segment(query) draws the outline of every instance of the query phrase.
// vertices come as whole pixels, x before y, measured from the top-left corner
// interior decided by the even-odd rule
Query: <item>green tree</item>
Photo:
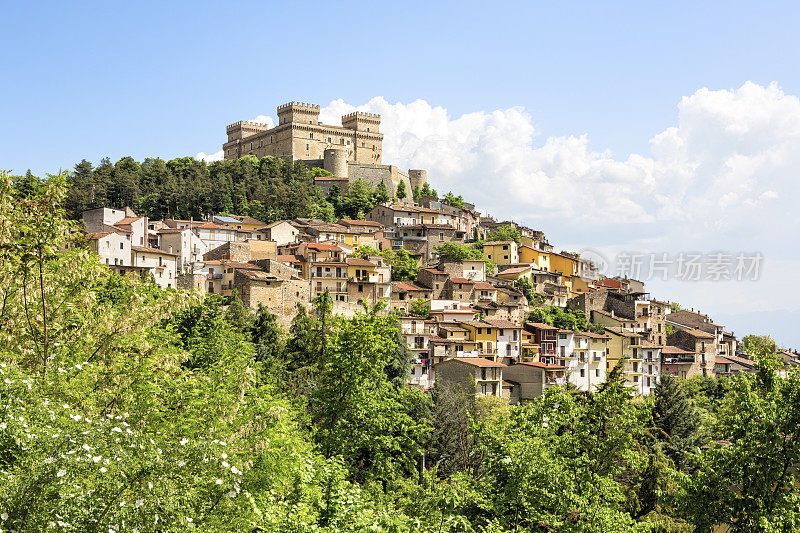
[[[692,454],[699,451],[699,447],[703,442],[703,436],[701,430],[701,416],[696,406],[686,393],[683,386],[683,381],[673,376],[664,373],[653,391],[652,416],[655,427],[660,431],[656,435],[666,456],[670,458],[677,467],[684,468],[688,466],[689,458]]]
[[[384,181],[381,180],[375,190],[374,194],[374,198],[373,202],[375,205],[387,202],[391,199],[389,195]]]
[[[487,236],[487,241],[513,241],[520,245],[521,243],[521,236],[518,229],[510,225],[503,225],[496,228]]]
[[[730,392],[725,398],[718,414],[719,429],[724,438],[698,455],[696,471],[683,482],[685,510],[699,531],[708,531],[719,525],[726,525],[734,532],[757,531],[792,531],[800,528],[800,511],[797,488],[800,476],[796,467],[800,462],[800,441],[795,437],[800,423],[800,376],[793,370],[786,380],[779,378],[776,372],[776,360],[767,347],[754,354],[758,370],[755,375],[740,373],[732,380]]]
[[[420,297],[411,302],[409,309],[409,315],[417,317],[427,319],[430,317],[430,303],[427,299]]]
[[[769,335],[760,335],[750,334],[742,338],[742,346],[745,352],[752,355],[757,354],[762,352],[773,353],[775,352],[777,347],[775,342]]]
[[[445,203],[454,207],[465,209],[465,203],[461,195],[455,196],[452,192],[448,192],[442,200]]]
[[[405,198],[406,198],[407,194],[405,183],[405,182],[401,180],[398,184],[397,188],[396,189],[396,197],[401,200]]]

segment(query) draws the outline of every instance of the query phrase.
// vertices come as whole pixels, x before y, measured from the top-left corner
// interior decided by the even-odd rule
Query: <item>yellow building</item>
[[[497,273],[496,277],[510,281],[514,281],[525,278],[526,279],[531,280],[532,276],[532,267],[527,265],[523,265],[521,266],[517,266],[506,269]]]
[[[466,321],[459,324],[469,332],[469,338],[475,342],[480,355],[490,359],[495,360],[497,356],[497,328],[486,322],[480,321]]]
[[[535,249],[530,246],[523,245],[519,249],[520,263],[529,264],[534,264],[541,270],[550,271],[550,254],[547,252]]]
[[[579,271],[578,257],[569,254],[550,252],[549,254],[549,270],[553,272],[561,273],[564,277],[577,276]]]
[[[221,216],[215,216],[213,222],[224,227],[244,231],[254,231],[264,227],[266,224],[252,217],[246,216]]]
[[[510,265],[519,263],[519,252],[516,242],[512,241],[491,241],[483,244],[483,255],[497,265]]]

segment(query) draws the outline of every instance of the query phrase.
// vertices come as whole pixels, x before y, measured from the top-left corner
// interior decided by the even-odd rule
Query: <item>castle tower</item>
[[[409,180],[412,188],[422,188],[425,183],[427,183],[427,170],[409,170],[408,173]]]
[[[244,139],[262,132],[267,131],[269,125],[248,121],[239,121],[226,127],[226,131],[228,138],[228,142]]]
[[[319,120],[320,106],[306,103],[296,102],[291,102],[286,104],[282,105],[277,108],[278,121],[278,125],[289,123],[299,123],[317,125],[319,124]]]
[[[334,176],[344,178],[348,178],[348,158],[346,150],[334,148],[329,148],[324,150],[324,157],[323,168]]]
[[[380,119],[380,115],[366,112],[354,112],[346,115],[342,116],[342,126],[349,129],[373,133],[379,133]]]

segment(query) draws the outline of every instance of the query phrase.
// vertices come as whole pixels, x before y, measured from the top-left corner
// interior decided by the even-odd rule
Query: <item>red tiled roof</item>
[[[197,226],[194,226],[199,229],[219,229],[223,230],[236,231],[229,228],[227,228],[223,226],[218,225],[212,222],[208,222]]]
[[[546,369],[547,370],[565,370],[564,366],[557,365],[540,362],[520,362],[519,364],[529,366]]]
[[[506,367],[507,365],[486,359],[482,357],[455,357],[450,359],[443,361],[437,364],[441,364],[448,361],[452,361],[464,363],[474,366],[479,367]]]
[[[667,345],[662,347],[662,354],[667,355],[675,355],[690,354],[694,354],[695,352],[688,351],[676,346],[671,345]]]
[[[520,324],[508,320],[498,319],[487,319],[489,318],[483,320],[484,322],[489,324],[497,328],[502,329],[515,329],[522,328]]]
[[[417,285],[413,283],[404,281],[397,281],[393,282],[393,286],[398,289],[406,291],[430,291],[431,289]]]
[[[327,243],[307,243],[307,249],[313,249],[319,251],[337,251],[341,252],[343,251],[339,246]]]
[[[485,282],[477,282],[474,284],[474,288],[478,290],[496,290],[497,288],[493,285],[489,283]]]
[[[451,277],[450,280],[453,283],[469,284],[473,284],[474,282],[473,281],[466,278],[460,277]]]
[[[544,323],[530,322],[526,322],[525,324],[534,327],[538,329],[549,330],[556,330],[559,329],[555,327]]]
[[[376,267],[376,264],[368,260],[354,257],[346,258],[347,265],[352,266],[361,266]]]
[[[384,227],[381,223],[374,221],[361,220],[353,219],[340,219],[337,223],[344,225],[364,226],[379,227]]]
[[[179,255],[174,253],[169,252],[159,249],[148,247],[131,246],[131,249],[138,252],[147,253],[151,253],[163,255],[167,255],[176,257]]]
[[[143,218],[144,217],[138,216],[136,217],[127,217],[115,223],[115,225],[129,225],[134,222]]]

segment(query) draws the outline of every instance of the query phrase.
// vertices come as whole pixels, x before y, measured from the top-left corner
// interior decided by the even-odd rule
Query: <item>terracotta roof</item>
[[[453,283],[467,284],[471,284],[475,283],[473,281],[466,278],[460,277],[451,277],[450,280]]]
[[[393,282],[393,286],[400,290],[409,291],[430,291],[431,289],[424,287],[418,285],[412,282],[401,281]]]
[[[517,364],[535,367],[544,369],[549,370],[565,370],[565,367],[560,365],[550,364],[545,363],[541,362],[521,362]]]
[[[307,243],[306,245],[308,249],[313,249],[319,251],[339,251],[339,252],[343,251],[339,246],[327,243]]]
[[[599,339],[609,339],[609,337],[608,336],[589,331],[584,331],[580,332],[575,332],[574,335],[577,336],[592,338]]]
[[[174,253],[169,252],[159,249],[148,247],[131,246],[131,250],[144,253],[151,253],[163,255],[167,255],[176,257],[179,255]]]
[[[232,217],[238,219],[241,223],[251,225],[259,225],[263,226],[264,224],[263,222],[249,216],[235,216],[237,217]]]
[[[485,322],[497,328],[504,329],[516,329],[521,328],[521,325],[512,321],[500,319],[484,319],[484,323]]]
[[[662,347],[662,355],[683,355],[694,354],[695,352],[688,351],[676,346],[670,345],[666,345]]]
[[[688,329],[682,329],[680,330],[696,338],[714,339],[714,335],[710,333],[694,328]]]
[[[212,222],[208,222],[194,227],[200,229],[216,229],[234,231],[233,229],[218,225]]]
[[[114,225],[111,225],[103,224],[103,227],[108,231],[123,234],[132,234],[131,230]]]
[[[489,283],[485,282],[477,282],[474,284],[474,288],[480,290],[496,290],[497,288],[493,285]]]
[[[435,275],[444,276],[449,276],[446,272],[438,270],[438,269],[427,267],[429,268],[424,268],[420,270],[425,271],[426,271]]]
[[[497,273],[498,276],[502,276],[504,274],[516,274],[524,272],[528,270],[532,269],[532,266],[524,266],[522,267],[515,267],[507,269],[504,270]]]
[[[102,238],[111,234],[115,232],[99,232],[97,233],[92,233],[86,234],[90,241],[91,240],[96,240]]]
[[[354,219],[341,219],[337,222],[343,225],[364,226],[379,227],[377,228],[383,227],[383,224],[375,221],[360,220]]]
[[[136,217],[127,217],[115,223],[115,225],[129,225],[134,222],[143,218],[144,217],[138,216]]]
[[[620,327],[606,327],[604,331],[608,331],[617,335],[631,338],[635,337],[639,337],[639,334],[635,333],[628,329]]]
[[[748,368],[754,368],[755,362],[749,359],[744,358],[737,356],[733,356],[727,355],[725,356],[717,355],[715,360],[718,362],[722,359],[722,360],[726,360],[732,363],[737,364],[744,366]]]
[[[448,361],[452,361],[464,363],[477,367],[506,367],[507,365],[486,359],[482,357],[456,357],[443,361],[437,364],[441,364]]]
[[[280,279],[273,275],[261,270],[244,270],[240,271],[237,271],[237,275],[240,275],[252,280],[257,281],[277,281]]]
[[[361,266],[376,267],[376,264],[368,260],[361,258],[354,257],[346,258],[346,264],[350,266]]]
[[[538,329],[549,330],[557,330],[559,329],[555,327],[544,323],[532,322],[526,322],[525,325],[529,325]]]
[[[276,260],[282,262],[298,262],[303,261],[304,258],[302,256],[294,255],[277,255]]]

